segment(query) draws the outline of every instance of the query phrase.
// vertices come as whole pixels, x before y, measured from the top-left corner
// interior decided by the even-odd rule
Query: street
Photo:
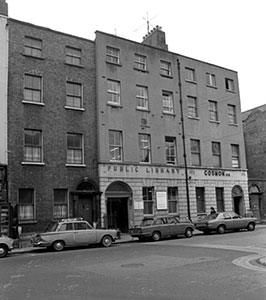
[[[189,239],[183,238],[165,240],[157,242],[148,242],[144,243],[136,242],[116,244],[109,248],[91,247],[87,248],[71,249],[56,253],[45,250],[38,250],[28,253],[10,255],[0,261],[1,270],[0,279],[0,300],[6,300],[26,299],[31,300],[58,299],[66,300],[71,299],[80,300],[87,299],[91,300],[120,299],[167,299],[190,300],[194,299],[205,300],[211,299],[220,300],[224,299],[245,300],[266,300],[266,267],[256,263],[256,258],[266,256],[266,227],[250,232],[245,231],[233,233],[204,235],[200,234]]]

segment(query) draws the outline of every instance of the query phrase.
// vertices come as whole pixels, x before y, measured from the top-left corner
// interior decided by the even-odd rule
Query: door
[[[108,224],[108,228],[111,228],[118,229],[122,232],[128,232],[128,198],[108,198],[107,203],[107,210]]]
[[[90,195],[79,195],[78,198],[77,204],[77,208],[75,213],[75,217],[81,217],[92,225],[93,219],[93,203],[92,199]]]
[[[242,197],[239,197],[237,196],[233,198],[234,204],[234,209],[235,213],[239,214],[240,215],[241,215],[242,209],[241,205],[242,203]]]
[[[253,216],[259,219],[259,220],[261,219],[260,212],[260,203],[259,194],[251,194],[250,197],[250,206],[253,213]]]

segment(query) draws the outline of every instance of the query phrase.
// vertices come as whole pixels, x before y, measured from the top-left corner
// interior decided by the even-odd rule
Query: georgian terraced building
[[[123,232],[140,221],[144,216],[171,214],[194,218],[209,211],[211,205],[219,211],[232,210],[244,214],[249,205],[244,144],[240,110],[240,102],[237,73],[231,70],[174,53],[168,50],[164,33],[160,27],[156,27],[140,43],[97,31],[95,41],[85,39],[9,18],[1,10],[1,31],[8,35],[8,44],[1,40],[1,44],[8,52],[8,84],[7,111],[4,115],[7,119],[8,177],[8,200],[17,211],[18,220],[24,231],[42,230],[51,218],[82,217],[97,226],[118,228]],[[7,85],[1,77],[1,85]],[[2,26],[6,19],[8,26]],[[4,98],[1,93],[1,104]]]

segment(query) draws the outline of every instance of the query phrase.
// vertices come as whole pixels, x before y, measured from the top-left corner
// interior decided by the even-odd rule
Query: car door
[[[247,225],[247,221],[244,219],[239,215],[234,212],[230,213],[231,216],[233,221],[233,229],[241,229],[246,227]]]
[[[175,236],[182,233],[182,227],[184,227],[180,224],[179,224],[178,220],[174,217],[169,217],[168,216],[167,221],[169,225],[169,229],[171,236]]]
[[[156,231],[162,232],[161,233],[162,236],[166,236],[170,235],[169,232],[169,225],[167,223],[166,219],[162,218],[159,218],[155,220],[154,221],[151,227],[151,228],[153,232]]]
[[[85,245],[92,244],[96,243],[96,233],[95,229],[90,226],[87,222],[75,222],[74,225],[74,234],[75,244],[78,245]]]
[[[229,213],[224,213],[223,216],[223,220],[226,226],[227,231],[228,230],[230,230],[234,229],[234,221]]]
[[[74,232],[73,223],[69,222],[70,223],[64,223],[62,224],[57,232],[53,232],[51,233],[51,237],[53,237],[53,240],[62,240],[65,242],[66,246],[72,246],[75,244],[74,237]]]

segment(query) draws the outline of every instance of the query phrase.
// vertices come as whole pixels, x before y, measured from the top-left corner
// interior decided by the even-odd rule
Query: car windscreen
[[[152,225],[153,221],[153,219],[143,219],[140,225],[141,227],[145,226],[149,226]]]
[[[56,231],[58,224],[57,222],[50,222],[47,227],[45,231],[46,232],[52,232]]]

